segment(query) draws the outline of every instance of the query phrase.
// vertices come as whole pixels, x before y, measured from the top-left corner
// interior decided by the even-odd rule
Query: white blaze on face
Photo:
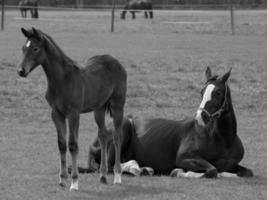
[[[202,101],[201,102],[195,118],[197,121],[199,125],[204,126],[205,126],[205,124],[203,120],[201,115],[202,111],[202,110],[205,106],[207,102],[211,100],[211,96],[213,91],[215,87],[215,85],[211,84],[209,84],[206,88],[205,92],[204,92]]]
[[[30,47],[31,43],[31,41],[29,39],[26,44],[26,47]]]

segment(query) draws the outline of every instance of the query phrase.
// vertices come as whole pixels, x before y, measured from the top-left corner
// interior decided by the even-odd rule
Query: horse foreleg
[[[150,18],[153,19],[153,11],[149,11]]]
[[[32,8],[30,9],[31,17],[31,18],[35,18],[34,9]]]
[[[35,18],[38,19],[39,17],[38,8],[35,8]]]
[[[136,18],[135,13],[134,11],[131,11],[132,15],[132,19],[135,19]]]
[[[209,178],[216,178],[218,174],[218,172],[217,170],[212,164],[205,160],[201,158],[187,158],[180,160],[181,159],[177,159],[176,163],[177,167],[181,168],[187,171],[198,172],[204,172],[204,177]]]
[[[96,121],[98,128],[98,137],[101,149],[101,155],[100,172],[100,182],[106,184],[107,182],[106,175],[107,177],[107,149],[108,137],[107,130],[105,124],[105,109],[100,109],[102,110],[96,111],[94,113],[95,121]]]
[[[145,10],[144,15],[146,19],[148,18],[148,14]]]
[[[125,10],[123,10],[121,14],[121,19],[125,19],[126,17],[126,15],[127,11]]]
[[[237,174],[237,176],[244,177],[252,177],[253,175],[253,174],[252,170],[247,168],[240,165],[237,165],[228,172]]]
[[[66,153],[67,149],[66,138],[66,126],[65,117],[61,115],[61,114],[54,110],[52,112],[52,119],[56,127],[57,131],[58,142],[58,146],[60,154],[60,164],[59,181],[59,185],[62,187],[66,187],[66,181],[68,177],[68,175],[66,165]]]
[[[112,132],[113,136],[113,140],[115,151],[115,155],[114,174],[114,184],[121,184],[121,164],[120,166],[121,158],[121,141],[122,131],[123,113],[123,107],[121,108],[122,107],[118,108],[118,106],[116,109],[112,109],[113,117],[113,121],[115,130]]]
[[[73,112],[68,116],[69,126],[69,149],[72,159],[72,171],[71,173],[72,181],[71,185],[70,190],[78,190],[78,169],[77,164],[78,150],[79,152],[78,145],[78,136],[79,126],[80,114],[77,112]]]

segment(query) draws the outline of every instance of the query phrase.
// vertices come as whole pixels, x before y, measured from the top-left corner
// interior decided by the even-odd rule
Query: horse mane
[[[66,66],[70,66],[76,68],[76,69],[80,69],[81,68],[78,63],[65,54],[65,53],[58,45],[54,40],[52,37],[45,33],[39,30],[38,30],[41,34],[45,40],[47,42],[51,44],[59,53],[60,54],[64,57],[64,61],[66,62]]]

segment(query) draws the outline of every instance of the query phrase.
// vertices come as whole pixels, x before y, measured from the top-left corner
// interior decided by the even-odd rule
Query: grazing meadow
[[[157,199],[185,199],[192,200],[196,199],[245,200],[262,200],[267,199],[267,41],[267,11],[237,11],[235,18],[235,36],[231,36],[229,11],[185,11],[155,12],[154,20],[145,20],[142,13],[137,13],[137,19],[133,21],[128,13],[125,21],[119,20],[119,12],[116,12],[115,31],[110,34],[110,13],[102,11],[40,11],[40,20],[21,19],[18,11],[8,10],[6,14],[5,31],[0,32],[0,178],[0,200],[20,200],[52,199],[61,200],[106,199],[144,200]],[[35,27],[52,36],[65,53],[82,65],[92,56],[100,54],[110,54],[119,60],[128,72],[128,87],[125,114],[146,117],[158,117],[181,120],[186,117],[193,117],[200,103],[200,91],[205,82],[204,74],[206,67],[210,66],[214,73],[222,74],[231,67],[232,71],[229,83],[238,124],[238,133],[245,147],[245,154],[242,164],[252,169],[255,175],[253,178],[234,178],[200,179],[172,178],[165,176],[143,177],[131,177],[123,176],[122,185],[112,185],[113,175],[108,175],[108,185],[101,185],[97,174],[80,174],[80,189],[76,192],[58,189],[59,158],[56,131],[50,117],[50,109],[44,97],[47,85],[46,77],[41,67],[36,68],[25,80],[17,75],[16,68],[22,58],[22,46],[26,40],[20,31],[21,27],[29,28]],[[78,161],[79,165],[86,166],[88,149],[90,143],[97,134],[97,130],[92,113],[82,115],[80,127],[79,141],[80,153]],[[67,161],[70,165],[70,156]]]

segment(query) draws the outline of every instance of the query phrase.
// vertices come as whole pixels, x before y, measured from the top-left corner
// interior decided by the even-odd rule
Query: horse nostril
[[[25,77],[25,70],[23,68],[19,68],[18,71],[17,71],[19,76],[24,77]]]
[[[209,117],[207,113],[206,112],[202,112],[201,115],[204,122],[207,123],[209,121]]]

